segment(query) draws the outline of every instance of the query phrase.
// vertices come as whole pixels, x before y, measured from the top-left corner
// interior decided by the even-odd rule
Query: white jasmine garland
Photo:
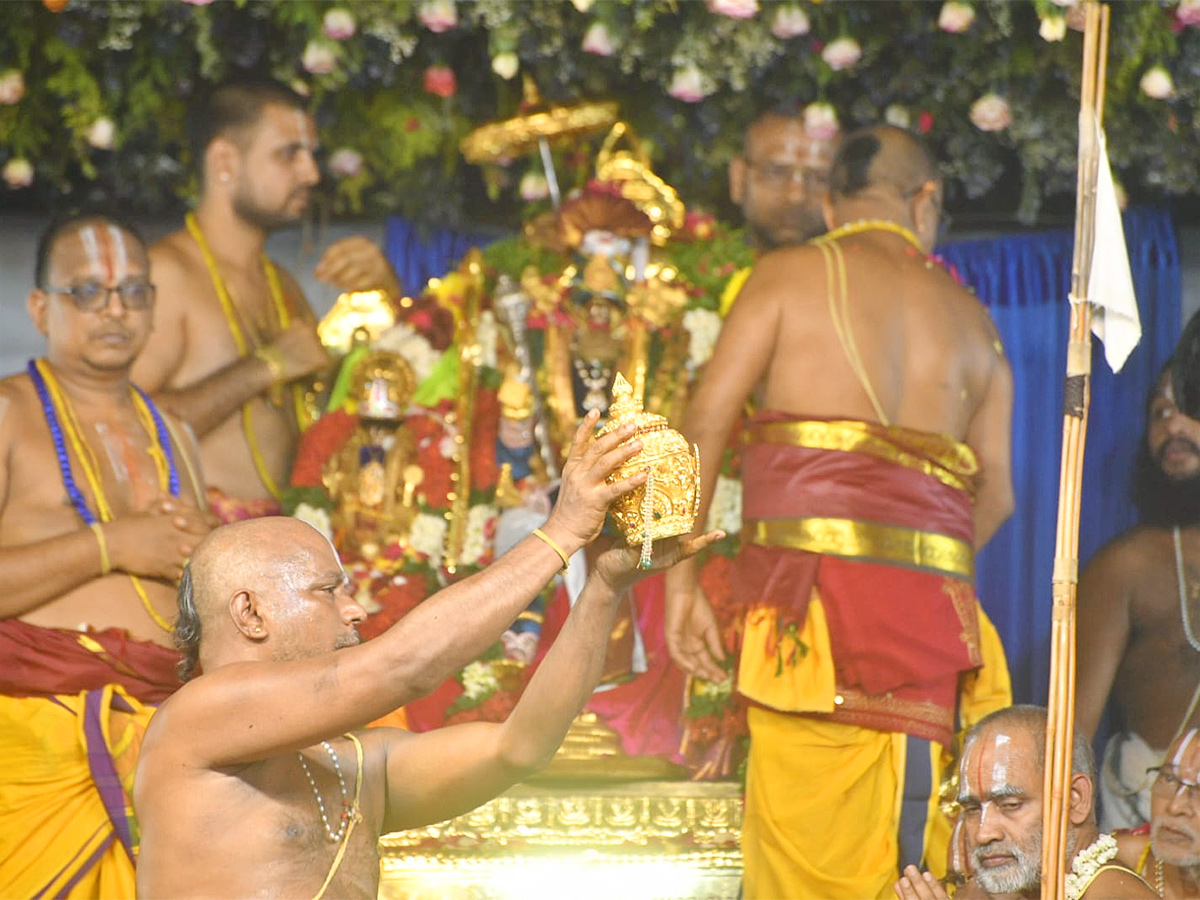
[[[483,558],[489,549],[487,535],[488,524],[498,518],[498,510],[493,506],[485,504],[478,504],[471,507],[468,514],[460,560],[463,565],[473,565]]]
[[[475,700],[488,695],[498,689],[499,683],[491,667],[487,662],[476,661],[467,665],[460,674],[460,680],[466,696],[470,699]]]
[[[409,545],[417,553],[427,557],[431,565],[439,566],[443,555],[447,524],[445,516],[422,513],[415,517],[409,535]]]
[[[374,349],[385,350],[397,353],[405,359],[413,369],[418,385],[430,375],[442,354],[434,349],[428,340],[411,326],[405,323],[399,323],[383,333],[374,343]]]
[[[300,503],[293,513],[293,517],[308,524],[320,532],[328,539],[332,541],[332,532],[330,518],[328,511],[307,503]]]
[[[707,362],[711,357],[722,323],[720,316],[711,310],[697,308],[687,311],[682,318],[682,323],[689,335],[689,366],[695,369]]]
[[[1079,852],[1074,858],[1070,872],[1065,877],[1065,900],[1081,900],[1086,889],[1101,867],[1116,857],[1118,848],[1115,838],[1111,834],[1103,833],[1093,843]]]
[[[720,529],[731,535],[740,531],[742,526],[742,487],[739,480],[718,475],[712,502],[709,509],[706,530]]]

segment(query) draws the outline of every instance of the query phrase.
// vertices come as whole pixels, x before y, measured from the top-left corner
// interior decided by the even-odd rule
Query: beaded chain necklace
[[[43,413],[51,434],[62,480],[73,507],[88,527],[114,521],[114,516],[103,489],[98,460],[87,442],[69,399],[63,391],[46,359],[30,360],[27,370],[42,405]],[[180,496],[180,481],[171,442],[165,422],[153,402],[137,387],[131,384],[130,390],[136,412],[152,444],[148,451],[155,464],[161,487],[168,490],[172,497]],[[139,578],[130,574],[130,581],[150,618],[165,631],[172,632],[172,626],[153,606]],[[96,504],[98,516],[91,511],[75,480],[67,447],[68,442],[79,462]]]
[[[185,220],[187,229],[199,247],[240,358],[246,356],[260,347],[251,345],[238,322],[234,304],[220,273],[219,268],[194,213],[188,213]],[[282,493],[267,469],[253,427],[251,406],[248,400],[241,408],[242,429],[254,464],[260,480],[269,493],[278,501]],[[277,326],[281,331],[290,324],[291,318],[276,268],[264,252],[262,258]],[[293,411],[298,429],[304,429],[307,418],[303,392],[299,385],[292,384],[291,388]]]

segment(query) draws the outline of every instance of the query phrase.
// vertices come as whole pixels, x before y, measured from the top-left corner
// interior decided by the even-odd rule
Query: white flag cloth
[[[1086,294],[1093,307],[1091,331],[1104,345],[1105,358],[1114,373],[1119,372],[1130,354],[1141,338],[1142,330],[1119,207],[1107,154],[1106,140],[1103,130],[1098,131],[1099,158],[1095,215],[1095,240]]]

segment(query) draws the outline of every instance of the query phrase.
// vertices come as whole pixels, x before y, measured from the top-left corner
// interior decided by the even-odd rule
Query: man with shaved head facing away
[[[604,478],[640,448],[629,425],[594,440],[595,412],[586,415],[571,448],[557,505],[545,525],[480,573],[434,595],[379,637],[359,645],[355,625],[365,617],[333,548],[321,534],[297,520],[265,518],[216,529],[196,550],[180,590],[180,639],[189,663],[203,671],[162,706],[146,735],[137,773],[135,804],[143,831],[137,888],[145,897],[377,897],[379,870],[376,843],[380,833],[427,825],[470,810],[547,763],[600,677],[617,601],[640,578],[702,548],[721,536],[718,531],[693,540],[659,542],[650,569],[638,568],[639,550],[624,545],[601,553],[565,626],[506,722],[458,725],[420,734],[363,725],[433,688],[491,645],[571,556],[599,534],[607,506],[615,497],[646,481],[645,473],[610,485]]]
[[[1200,898],[1200,729],[1189,728],[1171,743],[1161,764],[1151,769],[1145,776],[1150,782],[1151,806],[1149,823],[1134,831],[1117,833],[1118,860],[1133,869],[1154,887],[1160,898]]]
[[[970,878],[956,897],[1035,898],[1040,896],[1047,713],[1044,707],[1014,706],[991,714],[972,727],[963,742],[958,775],[958,794],[963,852]],[[1067,896],[1082,900],[1133,900],[1157,896],[1151,886],[1117,858],[1118,846],[1112,835],[1100,833],[1095,818],[1095,765],[1087,738],[1077,733],[1074,740],[1070,781],[1067,790],[1068,823],[1066,836]],[[909,866],[894,890],[900,900],[946,900],[946,893],[936,879]]]
[[[886,125],[847,135],[835,158],[824,215],[831,232],[804,245],[771,252],[759,261],[729,316],[686,415],[683,430],[701,449],[702,522],[712,499],[720,453],[745,402],[755,401],[743,451],[743,544],[733,576],[734,597],[743,607],[735,687],[749,703],[750,753],[743,846],[746,897],[889,897],[900,864],[920,862],[926,838],[942,826],[926,822],[940,778],[942,748],[949,746],[959,722],[1010,702],[999,639],[979,608],[972,585],[974,553],[1012,511],[1010,464],[1011,374],[983,305],[928,256],[938,232],[943,190],[935,160],[916,136]],[[690,561],[667,573],[667,630],[672,657],[687,673],[717,682],[725,679],[723,639]],[[959,687],[987,662],[970,696]]]
[[[171,630],[175,609],[175,586],[187,557],[209,529],[193,439],[129,381],[132,363],[149,336],[157,297],[144,246],[132,228],[110,215],[89,213],[57,219],[43,234],[38,247],[34,287],[27,300],[29,315],[46,340],[45,356],[30,362],[26,372],[0,381],[0,759],[0,896],[133,897],[136,832],[128,808],[137,742],[155,706],[179,686]]]
[[[267,258],[264,245],[271,231],[300,223],[319,180],[317,129],[304,99],[286,86],[269,80],[243,80],[224,83],[191,105],[188,125],[191,159],[201,188],[198,204],[184,228],[165,237],[150,249],[161,302],[152,340],[135,365],[134,380],[196,430],[208,483],[210,507],[224,522],[278,511],[280,492],[286,486],[299,433],[304,424],[303,379],[331,365],[317,335],[313,313],[293,275]],[[313,275],[343,291],[381,290],[395,298],[402,288],[378,246],[359,235],[333,243],[320,260]]]

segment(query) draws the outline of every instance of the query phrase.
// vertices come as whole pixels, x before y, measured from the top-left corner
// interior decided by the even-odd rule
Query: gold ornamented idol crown
[[[641,441],[643,448],[608,476],[609,483],[623,479],[648,470],[647,483],[616,499],[611,512],[629,544],[635,544],[689,533],[693,528],[699,505],[699,449],[691,446],[679,432],[671,428],[664,417],[644,411],[641,397],[636,397],[628,381],[618,372],[613,387],[613,400],[609,410],[609,420],[601,435],[632,421],[637,431],[629,438]]]
[[[409,363],[399,354],[383,350],[369,351],[355,367],[351,381],[350,395],[356,402],[356,412],[364,418],[388,421],[399,421],[403,419],[417,386],[415,375]]]

